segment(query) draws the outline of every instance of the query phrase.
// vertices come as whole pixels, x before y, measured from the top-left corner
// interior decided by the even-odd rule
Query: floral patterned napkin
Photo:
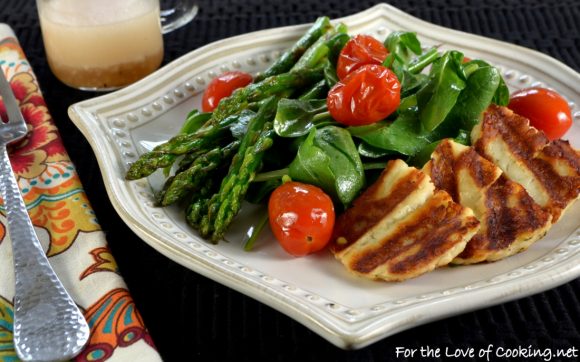
[[[75,361],[161,361],[158,354],[129,293],[117,269],[117,265],[106,244],[105,238],[83,189],[74,167],[68,156],[46,106],[34,74],[11,28],[4,24],[0,24],[0,67],[10,82],[30,131],[27,137],[9,149],[10,159],[31,218],[51,264],[66,288],[83,311],[91,330],[91,336],[88,344]],[[2,202],[0,212],[0,361],[18,361],[12,339],[14,280],[11,243],[6,228],[5,210]],[[3,103],[0,99],[0,114],[5,117],[6,111]]]

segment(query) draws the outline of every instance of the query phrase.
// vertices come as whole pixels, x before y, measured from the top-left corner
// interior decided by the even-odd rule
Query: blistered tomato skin
[[[381,64],[386,58],[388,54],[388,51],[380,41],[369,35],[356,35],[345,44],[339,55],[337,66],[337,76],[342,80],[349,74],[364,65],[369,64]]]
[[[294,256],[302,256],[319,251],[325,247],[330,240],[335,220],[334,207],[331,198],[318,187],[297,182],[288,182],[276,188],[270,197],[268,206],[270,227],[274,235],[285,251]]]
[[[386,118],[397,109],[400,103],[400,84],[395,74],[383,65],[372,65],[363,66],[351,73],[344,79],[336,84],[329,92],[327,99],[328,110],[333,118],[337,121],[348,126],[358,126],[371,124]]]
[[[568,102],[558,93],[548,89],[537,87],[533,87],[516,91],[511,95],[508,107],[517,114],[529,119],[532,126],[544,132],[550,141],[560,138],[569,130],[572,125],[572,117],[570,108]]]
[[[252,75],[248,73],[237,71],[229,71],[231,72],[226,72],[218,76],[211,81],[205,91],[202,100],[202,110],[205,112],[210,112],[214,110],[222,99],[231,95],[236,89],[241,88],[249,84],[253,81]]]

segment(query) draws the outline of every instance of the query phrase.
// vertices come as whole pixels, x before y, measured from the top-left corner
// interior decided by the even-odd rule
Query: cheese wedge
[[[423,171],[431,177],[436,187],[449,193],[455,201],[468,208],[472,209],[481,224],[478,232],[468,243],[464,251],[451,262],[458,264],[469,264],[487,261],[496,261],[515,254],[526,249],[545,234],[551,225],[551,214],[545,211],[535,202],[521,185],[506,178],[497,166],[477,154],[474,149],[447,139],[442,141],[434,151],[429,162],[424,166]]]
[[[483,119],[472,131],[471,137],[474,148],[482,156],[492,162],[500,168],[508,178],[522,185],[533,199],[538,204],[552,215],[552,223],[556,222],[570,205],[580,197],[580,152],[570,146],[569,142],[560,140],[550,142],[543,133],[530,126],[528,120],[514,113],[507,108],[491,105],[484,114]]]
[[[400,281],[415,277],[447,264],[463,251],[467,242],[478,231],[479,223],[472,211],[454,202],[447,192],[436,189],[428,176],[415,168],[410,167],[399,159],[388,163],[378,180],[363,193],[344,214],[337,219],[331,250],[350,272],[366,278],[393,281]]]

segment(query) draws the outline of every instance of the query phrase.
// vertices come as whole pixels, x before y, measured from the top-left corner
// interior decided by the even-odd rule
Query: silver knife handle
[[[53,271],[38,239],[28,214],[15,177],[12,171],[5,145],[3,143],[0,152],[0,187],[8,222],[8,230],[12,243],[15,272],[14,321],[14,341],[18,356],[24,361],[54,361],[72,359],[83,347],[89,338],[89,328],[82,314]]]

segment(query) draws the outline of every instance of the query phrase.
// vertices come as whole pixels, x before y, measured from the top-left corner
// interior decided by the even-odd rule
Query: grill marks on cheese
[[[414,211],[411,217],[401,220],[401,224],[388,236],[380,238],[374,250],[368,250],[352,260],[351,265],[354,269],[362,273],[381,272],[407,275],[415,272],[423,267],[430,269],[429,265],[435,259],[446,255],[450,250],[459,249],[464,242],[462,236],[466,232],[468,227],[461,218],[463,210],[460,206],[452,202],[446,194],[440,191],[436,191],[433,196],[422,206]],[[391,261],[389,270],[381,270],[387,261]],[[471,224],[477,224],[472,219]]]
[[[399,281],[418,276],[442,265],[446,265],[464,249],[467,242],[478,230],[479,223],[470,210],[455,203],[446,192],[435,189],[429,177],[419,170],[408,166],[401,160],[390,161],[378,180],[357,199],[351,208],[339,217],[335,231],[335,241],[331,247],[336,257],[351,271],[366,278]]]
[[[426,195],[433,192],[434,188],[425,174],[409,167],[405,167],[398,161],[388,163],[379,180],[372,185],[360,196],[353,202],[353,208],[360,212],[353,211],[343,214],[340,218],[335,232],[342,237],[342,243],[334,245],[333,250],[338,251],[344,249],[368,232],[371,227],[379,223],[385,216],[387,210],[391,210],[391,214],[397,215],[394,210],[406,200],[416,201],[412,203],[408,203],[408,207],[416,208],[416,202],[423,202]]]
[[[543,133],[530,126],[528,120],[515,114],[509,109],[492,105],[484,114],[483,121],[472,130],[472,142],[476,151],[502,169],[508,178],[522,185],[534,200],[538,204],[552,215],[552,222],[556,222],[562,215],[568,206],[580,196],[580,153],[572,148],[568,141],[558,140],[550,142]]]
[[[529,126],[529,121],[506,108],[493,105],[484,113],[483,120],[473,130],[471,135],[473,147],[462,146],[450,140],[443,140],[424,169],[425,173],[408,166],[401,160],[390,161],[378,180],[360,196],[348,210],[337,219],[331,250],[349,271],[366,278],[399,281],[415,277],[451,262],[465,264],[502,259],[527,248],[546,233],[548,229],[580,195],[580,152],[572,148],[567,141],[558,140],[550,142],[543,133]]]
[[[475,215],[481,221],[481,227],[475,236],[470,240],[465,249],[452,263],[468,264],[502,259],[525,249],[544,235],[550,226],[551,215],[543,210],[528,194],[522,186],[506,178],[498,167],[477,154],[473,148],[461,145],[450,140],[443,140],[432,154],[431,160],[425,166],[423,170],[432,177],[436,187],[446,191],[453,196],[454,201],[473,210]]]

